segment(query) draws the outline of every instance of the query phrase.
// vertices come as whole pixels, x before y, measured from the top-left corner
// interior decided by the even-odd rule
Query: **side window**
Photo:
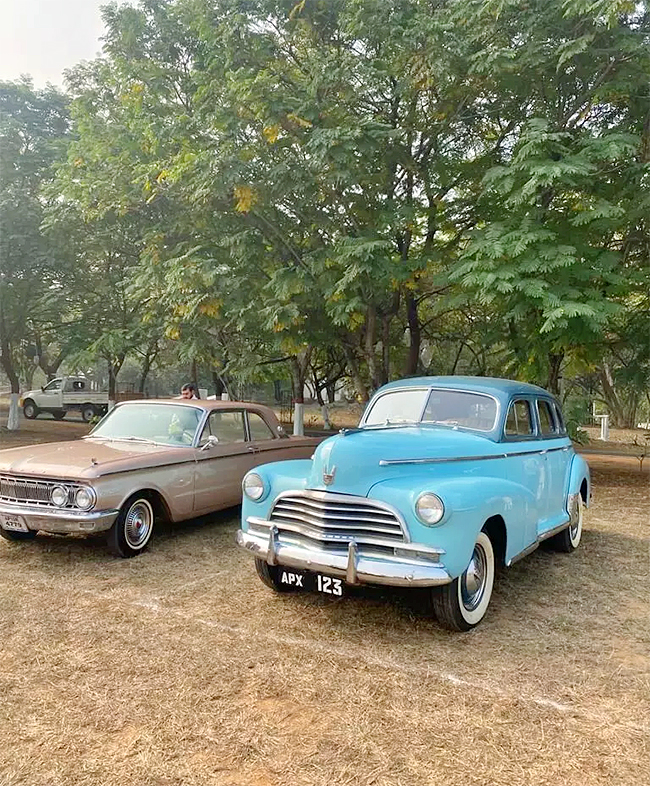
[[[552,407],[550,402],[544,400],[540,400],[537,402],[541,433],[544,436],[552,436],[556,434],[558,430],[556,426]]]
[[[516,400],[510,406],[507,417],[505,431],[506,436],[514,437],[515,436],[528,436],[533,434],[532,422],[530,406],[529,402],[525,400]]]
[[[216,410],[211,413],[207,425],[210,429],[209,433],[217,438],[219,442],[225,444],[243,442],[245,441],[244,419],[242,411],[222,411]],[[207,436],[205,430],[202,439]]]
[[[553,409],[555,413],[558,432],[562,434],[566,434],[566,429],[561,411],[558,405],[554,401],[553,405]]]
[[[273,439],[275,436],[269,426],[259,414],[253,412],[249,412],[248,415],[251,440],[264,440]]]
[[[44,387],[44,391],[51,392],[60,390],[62,386],[62,380],[60,379],[53,380]]]

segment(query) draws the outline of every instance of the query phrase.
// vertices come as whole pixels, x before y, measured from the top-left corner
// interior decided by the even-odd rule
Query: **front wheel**
[[[22,531],[6,530],[0,527],[0,536],[9,541],[26,541],[33,540],[36,536],[37,532],[33,530],[30,530],[26,532]]]
[[[135,494],[123,505],[117,518],[108,532],[107,541],[110,551],[117,556],[124,558],[129,558],[139,555],[146,547],[152,535],[155,519],[154,511],[150,501],[144,496]]]
[[[495,572],[495,560],[493,547],[487,532],[481,531],[476,542],[469,565],[461,575],[449,584],[434,589],[432,599],[434,610],[441,625],[452,631],[467,631],[476,626],[485,616],[492,594]]]
[[[295,591],[294,586],[280,582],[282,568],[278,566],[271,566],[264,560],[259,558],[255,558],[255,565],[257,573],[260,578],[265,585],[277,592],[282,593]]]
[[[550,545],[558,551],[568,553],[575,551],[581,540],[583,526],[584,508],[585,507],[581,495],[579,495],[571,515],[571,521],[567,527],[549,539]]]
[[[84,422],[90,422],[96,413],[94,405],[88,404],[84,404],[81,409],[81,415]]]
[[[23,413],[25,418],[30,419],[35,419],[39,413],[39,409],[35,403],[31,400],[27,400],[24,404],[23,409]]]

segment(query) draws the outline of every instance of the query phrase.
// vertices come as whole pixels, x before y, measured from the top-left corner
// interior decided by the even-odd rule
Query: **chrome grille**
[[[379,546],[405,542],[405,531],[397,514],[389,507],[362,497],[340,495],[327,492],[304,492],[284,493],[276,500],[269,519],[278,529],[279,533],[302,536],[306,539],[328,545],[344,545],[354,540],[358,543],[374,544]]]
[[[37,480],[31,478],[6,475],[0,475],[0,501],[12,503],[55,507],[51,502],[50,497],[51,490],[54,486],[63,485],[70,489],[70,484],[61,481]],[[76,483],[74,489],[79,487]]]

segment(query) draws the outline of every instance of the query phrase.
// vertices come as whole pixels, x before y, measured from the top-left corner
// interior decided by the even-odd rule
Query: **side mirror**
[[[209,435],[207,441],[200,449],[202,451],[208,450],[217,445],[219,441],[217,437],[213,435]]]

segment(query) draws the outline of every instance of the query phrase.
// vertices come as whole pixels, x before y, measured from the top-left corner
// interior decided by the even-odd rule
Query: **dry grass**
[[[341,785],[418,786],[422,784],[636,786],[650,782],[650,653],[647,474],[632,458],[591,457],[596,495],[581,548],[571,556],[540,550],[499,577],[489,616],[477,630],[463,635],[445,633],[424,612],[425,594],[359,589],[338,602],[311,595],[275,596],[258,581],[249,558],[234,546],[237,510],[161,531],[147,554],[130,561],[113,560],[98,541],[40,536],[31,544],[0,543],[0,736],[0,785],[5,786],[205,786]]]

